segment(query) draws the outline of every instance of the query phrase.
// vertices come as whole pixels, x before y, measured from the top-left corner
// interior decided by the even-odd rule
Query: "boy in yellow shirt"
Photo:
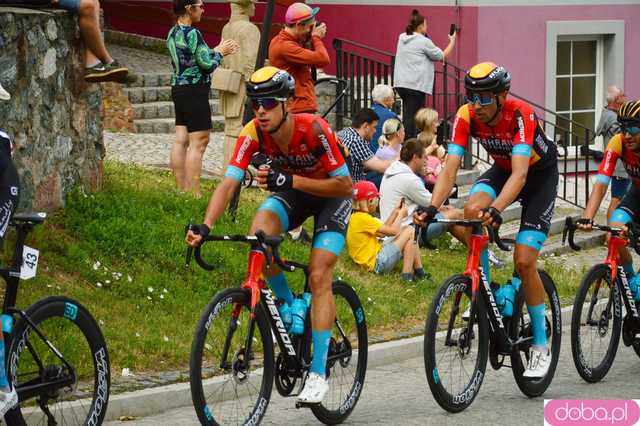
[[[347,231],[346,240],[348,253],[354,262],[365,267],[369,270],[379,274],[391,271],[402,257],[403,263],[401,278],[406,281],[425,278],[426,274],[422,266],[421,257],[418,247],[414,242],[414,226],[408,226],[402,227],[402,221],[407,215],[407,209],[402,199],[385,223],[372,215],[376,210],[379,198],[379,194],[374,184],[368,181],[359,181],[354,186],[354,196],[353,211]],[[387,237],[383,243],[378,242],[378,237]]]

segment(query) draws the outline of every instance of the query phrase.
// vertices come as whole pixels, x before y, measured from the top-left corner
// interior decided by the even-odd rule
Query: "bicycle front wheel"
[[[544,377],[537,379],[530,379],[523,376],[526,367],[530,356],[529,352],[531,344],[523,344],[513,351],[511,355],[512,371],[516,382],[520,390],[528,397],[537,397],[544,393],[552,381],[559,358],[561,345],[561,311],[558,294],[552,278],[543,270],[538,270],[545,292],[545,324],[547,339],[552,359],[548,372]],[[523,288],[519,293],[511,322],[511,336],[516,340],[520,338],[532,338],[532,327],[525,301]]]
[[[487,319],[485,307],[479,294],[476,305],[477,311],[470,328],[468,319],[463,318],[463,314],[471,305],[471,279],[462,275],[455,275],[445,280],[432,300],[426,324],[424,343],[424,357],[427,380],[433,395],[440,406],[450,412],[460,412],[470,405],[478,393],[484,377],[487,363],[488,341]]]
[[[591,268],[584,277],[576,296],[573,309],[571,328],[571,344],[574,363],[579,374],[585,381],[593,383],[600,381],[608,372],[614,361],[618,348],[622,324],[622,303],[618,288],[611,280],[609,267],[603,263]]]
[[[26,311],[26,315],[35,326],[35,330],[22,318],[16,323],[8,356],[8,373],[18,393],[20,405],[6,414],[5,420],[11,425],[39,424],[80,425],[101,424],[106,413],[110,388],[110,366],[105,340],[98,325],[87,309],[72,299],[57,296],[43,299],[37,302]],[[37,331],[41,332],[51,346],[39,335]]]
[[[206,307],[198,323],[191,350],[190,369],[190,384],[193,404],[202,425],[230,425],[259,424],[266,411],[269,402],[273,384],[274,358],[272,337],[268,322],[261,305],[257,306],[253,329],[250,331],[250,296],[248,290],[237,288],[223,290],[217,294]],[[246,347],[248,334],[252,332],[250,348]]]
[[[317,419],[326,424],[337,424],[343,422],[353,411],[362,391],[366,372],[368,343],[367,330],[363,307],[353,288],[343,281],[338,280],[333,283],[333,291],[336,308],[336,318],[333,325],[327,363],[327,378],[329,382],[329,391],[322,403],[311,407],[313,413]]]

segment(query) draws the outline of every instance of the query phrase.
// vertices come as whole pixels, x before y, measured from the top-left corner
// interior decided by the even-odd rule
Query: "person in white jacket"
[[[394,87],[402,99],[402,118],[406,133],[408,138],[416,137],[416,129],[414,121],[416,112],[425,105],[426,95],[433,92],[435,70],[434,61],[444,61],[451,53],[455,47],[456,33],[449,35],[449,42],[445,49],[439,49],[426,34],[427,24],[425,17],[414,9],[405,31],[399,35],[396,52],[394,67]]]
[[[381,220],[386,221],[400,201],[403,198],[409,215],[403,223],[404,226],[413,223],[413,214],[418,206],[427,207],[431,204],[431,193],[426,189],[422,177],[425,172],[427,159],[426,150],[422,142],[414,138],[406,141],[400,152],[400,159],[392,163],[385,172],[380,187],[380,201],[379,205]],[[429,225],[423,240],[430,241],[439,237],[448,230],[455,238],[462,242],[464,241],[464,228],[452,225],[434,223]],[[463,210],[444,205],[435,218],[448,219],[463,219]],[[499,268],[505,263],[489,250],[489,259],[492,265]]]
[[[431,193],[427,190],[421,177],[424,173],[427,157],[423,144],[414,138],[405,142],[400,153],[400,159],[392,163],[385,172],[380,187],[380,210],[381,220],[385,221],[403,197],[409,214],[405,224],[412,223],[412,214],[418,206],[429,206],[431,199]],[[463,219],[463,210],[445,206],[439,214],[439,218],[458,219]],[[435,239],[444,233],[448,228],[443,224],[431,224],[427,229],[427,240]],[[453,235],[457,235],[455,227],[451,228]]]

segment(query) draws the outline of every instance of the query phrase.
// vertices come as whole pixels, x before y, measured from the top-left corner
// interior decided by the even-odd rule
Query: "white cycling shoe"
[[[0,419],[4,417],[7,411],[8,411],[17,405],[18,401],[18,397],[14,388],[9,392],[0,392]]]
[[[546,352],[541,352],[531,347],[529,359],[529,362],[525,371],[523,374],[523,377],[532,378],[541,378],[545,376],[549,370],[552,357],[549,349],[547,347]]]
[[[328,381],[316,373],[309,373],[302,391],[298,397],[297,402],[303,404],[316,404],[322,402],[329,388]]]
[[[9,93],[3,88],[1,84],[0,85],[0,100],[4,100],[7,101],[11,99],[11,97]]]

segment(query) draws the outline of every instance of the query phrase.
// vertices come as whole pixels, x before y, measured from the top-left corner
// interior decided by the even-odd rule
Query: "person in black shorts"
[[[200,177],[204,152],[209,142],[209,136],[212,126],[209,96],[211,81],[210,75],[221,63],[224,56],[235,53],[238,48],[238,43],[232,40],[224,40],[212,50],[208,47],[201,33],[192,24],[199,22],[204,11],[204,4],[202,0],[173,0],[174,12],[177,17],[177,24],[170,29],[167,39],[167,44],[174,72],[171,77],[172,97],[175,109],[176,140],[171,149],[170,164],[176,179],[177,188],[200,197]]]
[[[10,221],[17,206],[19,197],[19,181],[17,172],[11,158],[12,148],[12,143],[8,134],[0,128],[0,245],[4,239]],[[0,418],[4,417],[5,413],[18,403],[17,393],[11,386],[7,376],[5,367],[6,363],[4,357],[5,351],[3,335],[4,334],[0,333]],[[2,100],[10,100],[10,95],[0,86],[0,93],[2,93]]]

